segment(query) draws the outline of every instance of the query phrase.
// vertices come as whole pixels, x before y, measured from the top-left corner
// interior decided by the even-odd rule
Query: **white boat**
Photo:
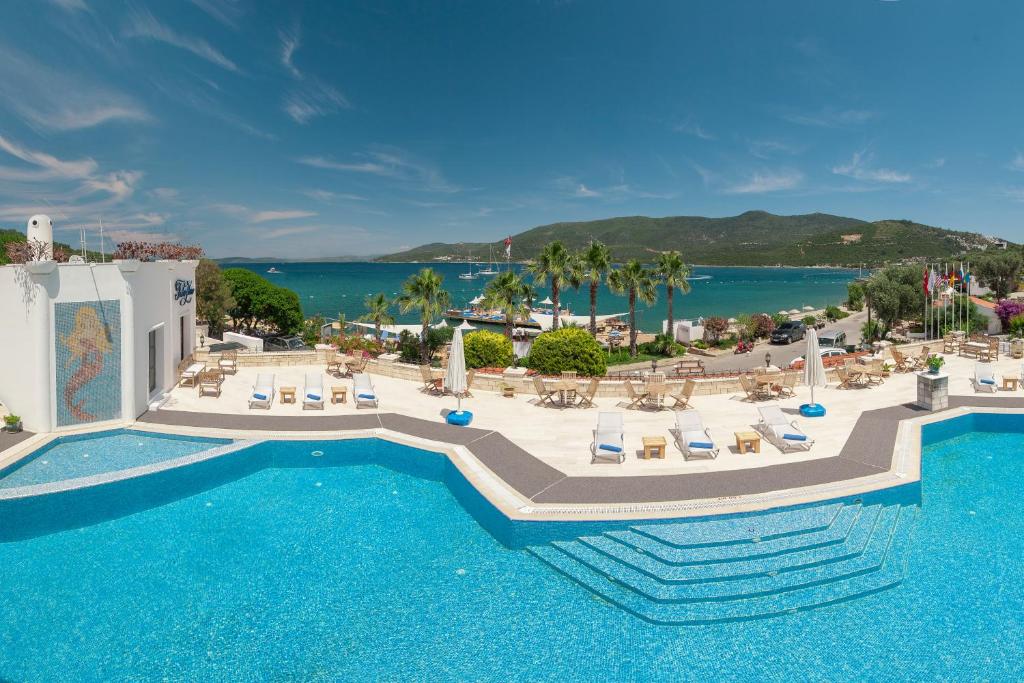
[[[266,272],[270,274],[281,274],[282,272],[274,267],[270,267]]]
[[[482,269],[477,271],[477,275],[496,275],[500,272],[497,268],[497,264],[493,257],[493,248],[490,248],[490,262],[486,269]]]
[[[466,273],[459,274],[458,278],[462,280],[474,280],[478,278],[478,273],[473,273],[473,264],[470,260],[468,264],[468,269]]]

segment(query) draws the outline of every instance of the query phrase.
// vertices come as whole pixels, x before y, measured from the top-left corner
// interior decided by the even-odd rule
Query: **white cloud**
[[[64,10],[73,11],[89,11],[89,8],[83,0],[51,0],[52,4],[56,5]]]
[[[437,168],[430,164],[414,159],[404,151],[389,147],[377,147],[356,155],[357,161],[340,162],[320,156],[309,156],[296,159],[298,163],[321,169],[372,175],[394,179],[408,185],[413,189],[432,192],[447,193],[461,192],[464,188],[449,182]]]
[[[280,58],[282,64],[289,73],[297,79],[302,79],[303,75],[293,63],[293,58],[294,54],[301,45],[301,35],[297,26],[295,29],[289,32],[281,31],[279,35],[281,41]]]
[[[350,109],[351,105],[345,96],[338,90],[332,86],[315,79],[310,79],[301,86],[286,95],[283,107],[285,112],[295,121],[300,124],[305,124],[315,118],[331,115],[343,109]]]
[[[783,115],[784,120],[800,125],[816,127],[835,128],[858,126],[877,118],[877,113],[869,110],[849,109],[838,109],[827,107],[815,112],[791,112]]]
[[[869,168],[873,155],[865,150],[854,152],[850,162],[832,167],[832,173],[864,181],[883,183],[906,183],[912,181],[912,176],[907,173],[885,168]]]
[[[338,200],[354,201],[363,202],[368,201],[368,198],[363,196],[349,193],[339,193],[318,189],[302,191],[302,194],[312,199],[326,203]]]
[[[726,187],[722,190],[727,194],[757,194],[781,191],[793,189],[799,186],[803,180],[803,174],[797,170],[787,169],[775,171],[754,172],[748,179]]]
[[[178,189],[167,187],[157,187],[149,191],[148,194],[154,198],[166,201],[174,199],[178,197],[179,193]]]
[[[70,161],[61,160],[47,153],[30,150],[0,136],[0,150],[40,170],[18,170],[0,166],[0,177],[10,180],[17,180],[34,181],[56,179],[85,179],[97,172],[98,165],[92,158]]]
[[[716,136],[705,129],[696,121],[692,117],[674,125],[672,128],[675,132],[686,134],[704,140],[715,140]]]
[[[799,147],[778,140],[766,139],[761,140],[753,140],[748,143],[748,149],[753,156],[763,159],[767,159],[780,154],[791,155],[799,154],[801,150]]]
[[[263,240],[276,239],[283,237],[313,232],[319,229],[319,226],[297,226],[295,227],[286,227],[269,230],[258,233],[258,238]]]
[[[201,58],[230,71],[238,71],[237,65],[203,39],[180,34],[169,27],[161,23],[148,11],[142,10],[134,13],[124,29],[123,34],[127,37],[149,39],[167,44],[189,52]]]
[[[1008,163],[1008,168],[1015,171],[1024,171],[1024,153],[1017,152],[1012,160]]]
[[[601,193],[590,189],[583,183],[578,183],[573,193],[573,196],[585,198],[592,198],[601,196]]]
[[[1006,187],[1001,189],[998,193],[1000,196],[1019,202],[1024,202],[1024,187]]]
[[[194,5],[219,22],[228,27],[234,29],[238,29],[238,21],[242,14],[242,8],[236,0],[191,0]]]
[[[101,177],[84,180],[84,186],[88,191],[107,193],[118,202],[132,195],[138,182],[143,176],[142,172],[136,171],[117,171]]]
[[[317,215],[315,212],[299,210],[282,210],[278,211],[262,211],[256,212],[251,215],[249,220],[254,223],[260,223],[272,221],[311,217]]]

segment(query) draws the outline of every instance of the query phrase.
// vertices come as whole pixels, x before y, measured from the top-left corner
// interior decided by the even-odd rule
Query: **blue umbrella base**
[[[471,422],[473,418],[472,412],[468,411],[452,411],[447,414],[446,419],[448,424],[460,426],[468,426]]]
[[[824,406],[820,404],[802,404],[799,410],[801,415],[805,417],[821,417],[825,415],[826,411]]]

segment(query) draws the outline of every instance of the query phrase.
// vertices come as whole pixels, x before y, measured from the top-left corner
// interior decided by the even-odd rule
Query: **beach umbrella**
[[[804,311],[811,311],[815,310],[813,306],[807,305],[803,306],[803,308]]]
[[[548,297],[545,298],[545,299],[539,302],[539,304],[544,305],[549,305],[547,306],[553,305],[553,301]]]
[[[462,325],[455,329],[448,360],[448,364],[444,379],[444,387],[458,398],[458,407],[457,412],[461,413],[461,400],[467,391],[466,378],[466,369],[463,340]]]
[[[780,315],[788,315],[788,312],[785,310],[781,310],[777,313]]]
[[[460,330],[465,331],[469,331],[477,329],[465,320],[463,321],[456,329],[458,331]],[[458,334],[461,340],[461,333]]]
[[[811,388],[811,398],[810,403],[801,405],[800,412],[804,417],[819,417],[825,415],[825,407],[815,403],[814,396],[814,388],[818,386],[823,387],[827,385],[827,379],[823,362],[820,353],[817,332],[813,329],[808,329],[806,340],[806,350],[804,366],[804,383]]]
[[[796,315],[800,313],[800,311],[799,310],[794,308],[795,309],[790,309],[788,312],[789,315]]]
[[[730,324],[734,324],[738,322],[738,321],[736,318],[732,317],[727,320],[727,322]]]

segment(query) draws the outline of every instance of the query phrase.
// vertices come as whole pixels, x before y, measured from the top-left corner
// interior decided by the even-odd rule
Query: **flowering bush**
[[[34,239],[30,241],[11,242],[6,245],[6,255],[9,263],[23,264],[29,262],[43,260],[48,243]],[[67,252],[63,247],[53,246],[53,260],[59,262],[65,262],[69,259]]]
[[[754,338],[768,338],[776,326],[772,317],[764,313],[760,313],[753,315],[751,321],[753,329],[752,330]]]
[[[714,344],[718,342],[721,337],[726,331],[729,325],[726,319],[721,317],[709,317],[704,319],[703,323],[704,331],[703,340],[709,344]]]
[[[195,245],[182,245],[168,242],[156,243],[133,241],[119,243],[113,255],[114,259],[135,259],[141,261],[170,260],[199,260],[203,254],[202,247]]]
[[[995,313],[1000,320],[1004,329],[1009,327],[1011,319],[1024,314],[1024,302],[1011,299],[1003,299],[998,302],[995,309]]]

